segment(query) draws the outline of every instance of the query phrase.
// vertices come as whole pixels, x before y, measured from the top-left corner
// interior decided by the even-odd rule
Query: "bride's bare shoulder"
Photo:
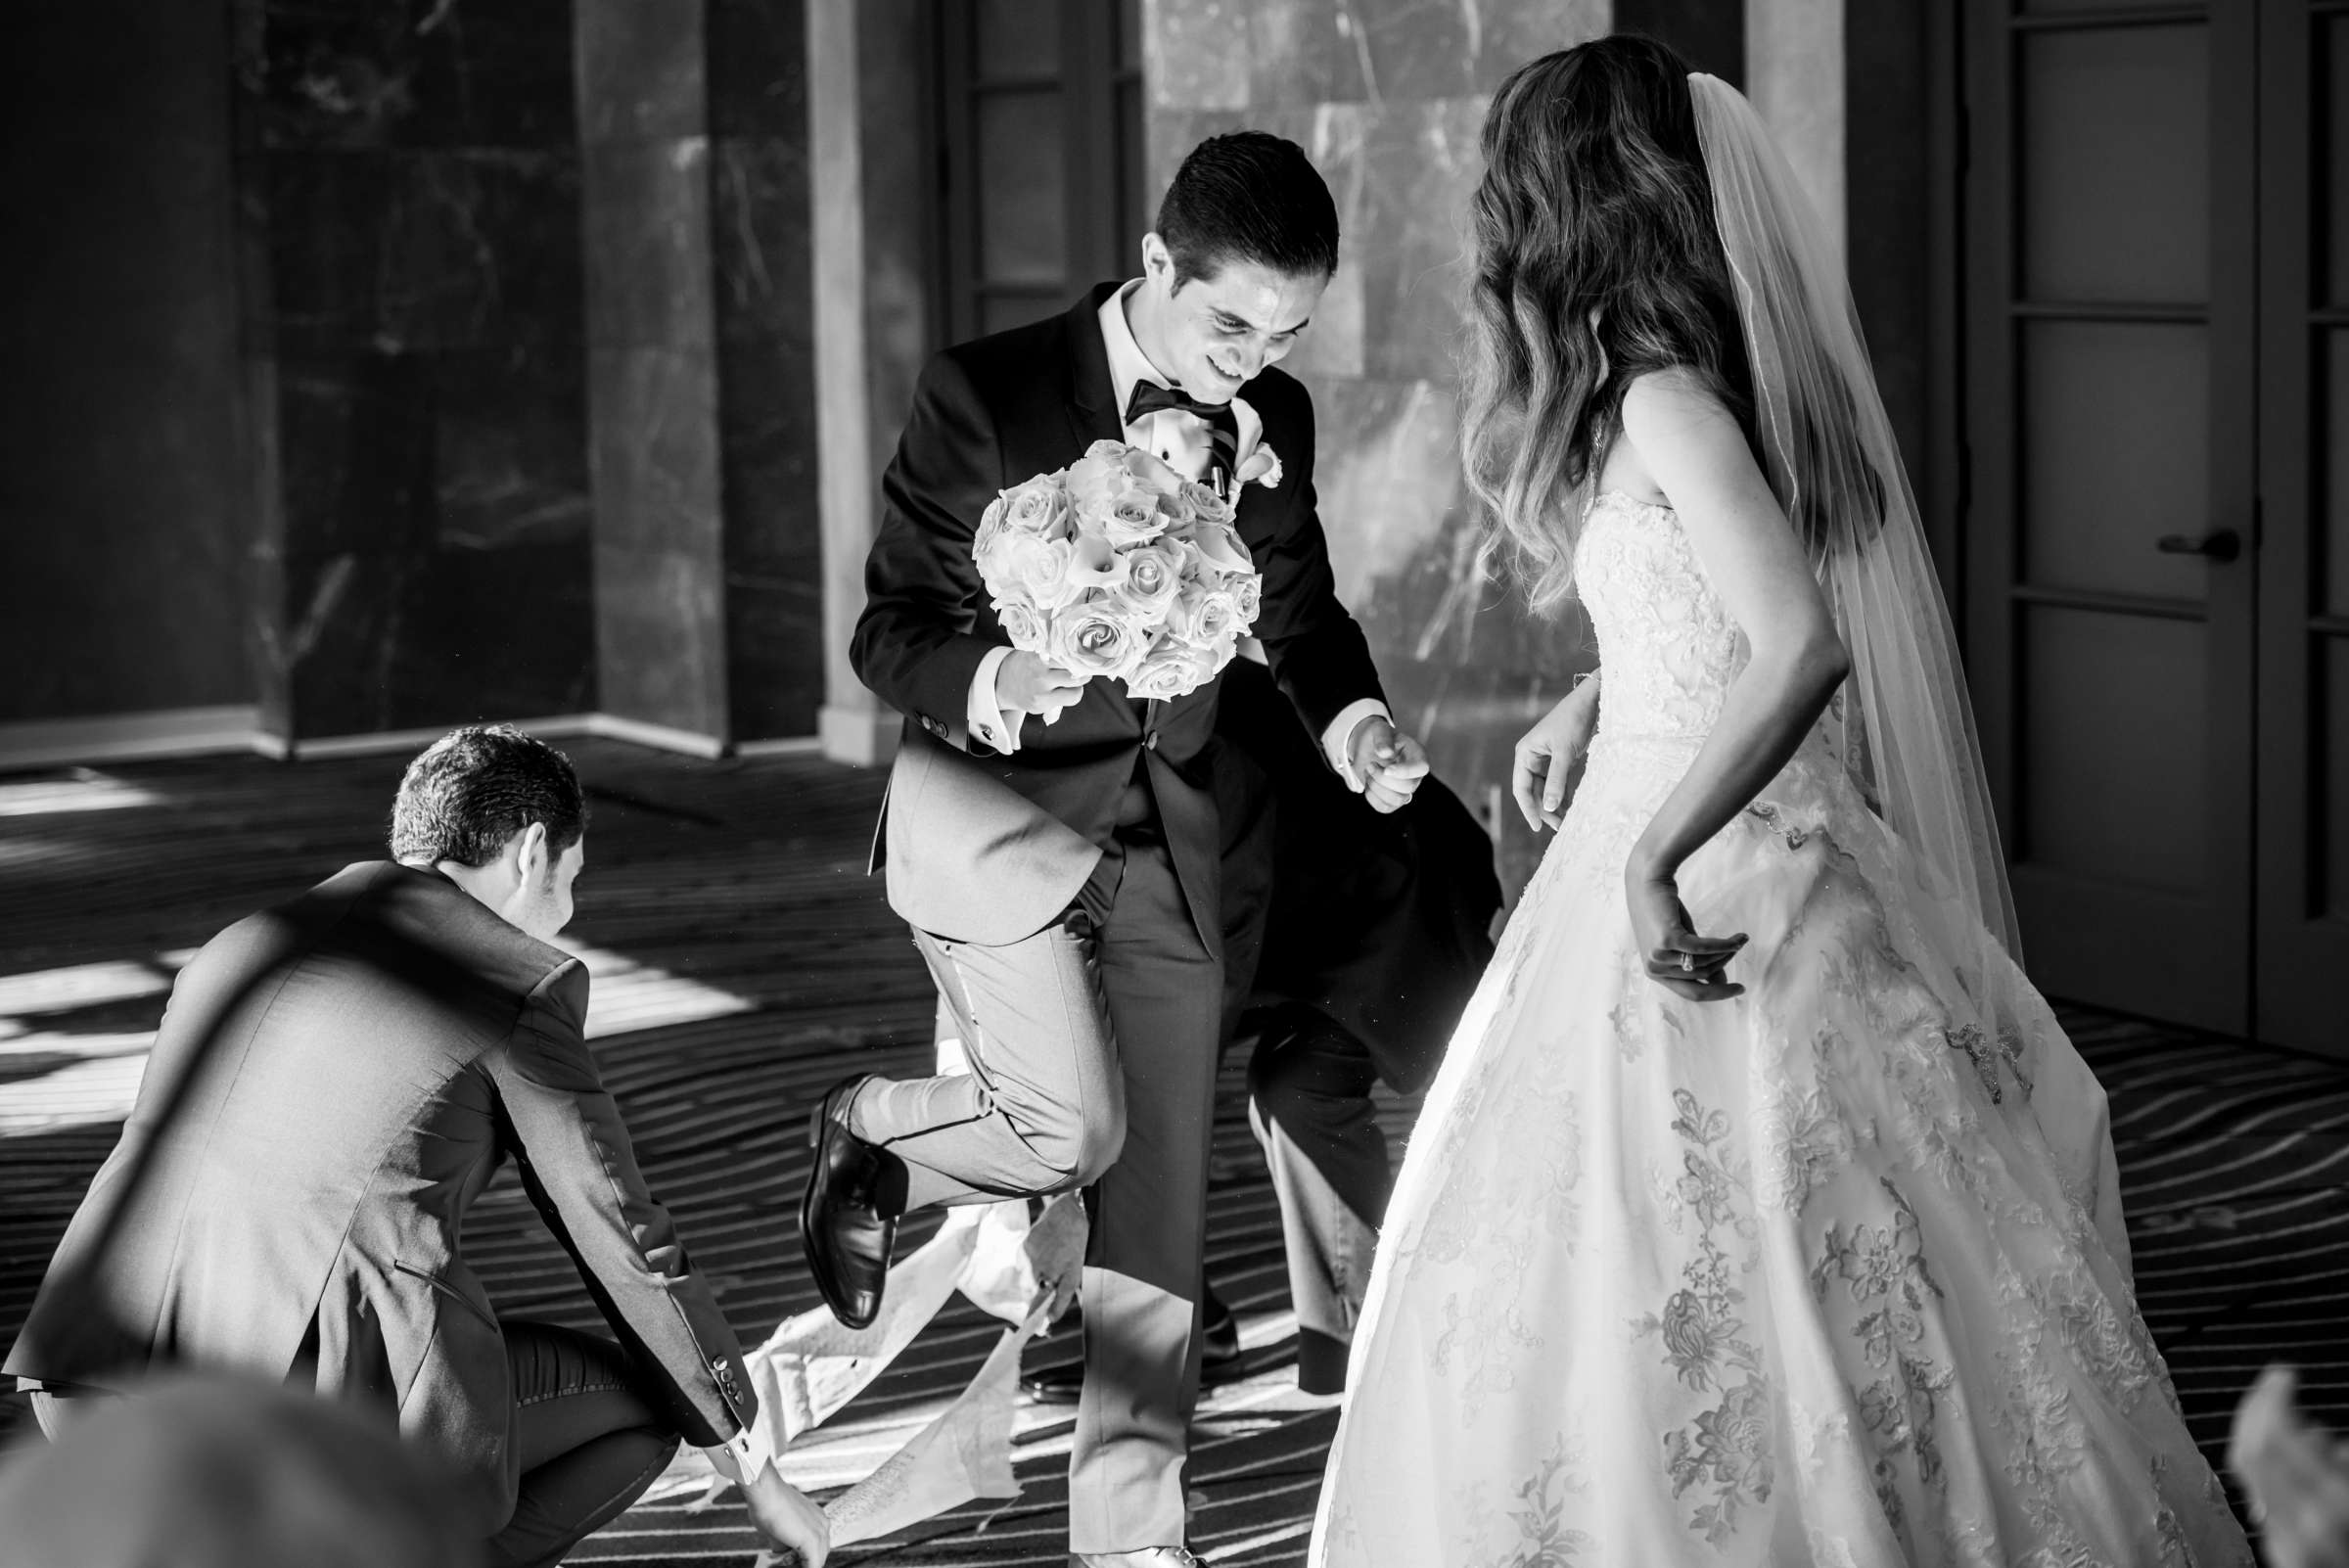
[[[1737,430],[1736,421],[1712,382],[1695,370],[1680,365],[1637,374],[1627,387],[1621,407],[1625,434],[1637,444],[1710,437],[1717,438],[1723,426],[1733,436]]]
[[[1624,439],[1621,443],[1636,461],[1641,480],[1669,495],[1682,476],[1750,465],[1751,458],[1742,430],[1713,383],[1694,370],[1677,366],[1640,374],[1626,388],[1621,416]]]

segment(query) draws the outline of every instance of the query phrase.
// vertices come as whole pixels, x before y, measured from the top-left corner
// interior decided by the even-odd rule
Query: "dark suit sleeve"
[[[1319,520],[1313,478],[1315,433],[1311,399],[1293,381],[1265,409],[1267,438],[1283,462],[1286,505],[1268,541],[1249,540],[1263,582],[1263,604],[1252,633],[1264,643],[1268,669],[1317,742],[1345,708],[1359,699],[1386,700],[1363,632],[1337,598],[1326,539]]]
[[[932,358],[916,385],[912,407],[896,455],[882,478],[882,521],[866,564],[867,605],[853,632],[850,657],[860,679],[887,703],[960,748],[967,748],[968,691],[981,662],[997,641],[972,634],[983,587],[970,554],[975,531],[986,507],[1006,484],[993,421],[959,364],[947,354]]]
[[[693,1269],[669,1217],[645,1186],[617,1104],[604,1087],[582,1037],[588,974],[576,960],[559,965],[533,990],[512,1036],[483,1062],[495,1084],[528,1191],[549,1227],[570,1252],[607,1319],[668,1400],[668,1415],[687,1442],[706,1447],[722,1442],[749,1423],[759,1407],[741,1360],[740,1346],[703,1279]]]

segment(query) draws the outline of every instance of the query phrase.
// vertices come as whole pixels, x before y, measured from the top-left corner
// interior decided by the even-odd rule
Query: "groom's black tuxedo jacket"
[[[962,941],[1010,942],[1042,927],[1073,900],[1111,835],[1127,784],[1145,776],[1195,922],[1210,949],[1220,949],[1218,830],[1213,779],[1219,679],[1174,701],[1135,702],[1121,682],[1094,678],[1053,725],[1027,715],[1015,754],[998,755],[967,732],[968,691],[989,649],[1008,644],[970,556],[978,521],[1000,490],[1074,462],[1096,439],[1125,439],[1097,316],[1118,284],[1100,284],[1063,315],[945,349],[925,367],[897,454],[883,478],[884,515],[866,569],[867,603],[851,650],[860,679],[907,717],[881,842],[893,904],[914,924]],[[1285,471],[1278,486],[1248,484],[1237,500],[1236,527],[1263,577],[1263,607],[1255,626],[1276,682],[1315,736],[1357,699],[1383,697],[1362,631],[1337,599],[1313,485],[1314,432],[1310,395],[1292,377],[1269,367],[1243,389]]]

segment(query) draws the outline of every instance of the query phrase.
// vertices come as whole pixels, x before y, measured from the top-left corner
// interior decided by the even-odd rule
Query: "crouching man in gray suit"
[[[585,800],[568,761],[544,744],[503,726],[452,732],[410,763],[393,809],[391,861],[362,862],[215,937],[179,976],[130,1119],[69,1228],[4,1371],[19,1378],[53,1436],[79,1404],[170,1364],[245,1370],[380,1409],[452,1475],[446,1505],[485,1542],[494,1565],[549,1564],[638,1498],[685,1439],[740,1480],[759,1529],[819,1568],[829,1546],[822,1514],[777,1474],[760,1440],[737,1341],[637,1168],[626,1130],[583,1041],[588,971],[549,942],[569,921],[583,850]],[[510,1155],[538,1210],[575,1259],[620,1345],[565,1328],[498,1318],[459,1251],[464,1212]]]

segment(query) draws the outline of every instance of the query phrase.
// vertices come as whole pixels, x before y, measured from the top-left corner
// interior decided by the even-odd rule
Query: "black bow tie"
[[[1125,424],[1130,427],[1156,411],[1171,410],[1186,412],[1201,420],[1207,429],[1211,450],[1209,483],[1229,482],[1237,455],[1238,426],[1229,403],[1207,404],[1179,391],[1145,380],[1136,382],[1125,412]]]
[[[1125,413],[1125,423],[1130,426],[1155,411],[1176,410],[1188,413],[1211,425],[1232,418],[1228,403],[1212,404],[1203,402],[1176,389],[1161,386],[1145,379],[1135,383]]]

